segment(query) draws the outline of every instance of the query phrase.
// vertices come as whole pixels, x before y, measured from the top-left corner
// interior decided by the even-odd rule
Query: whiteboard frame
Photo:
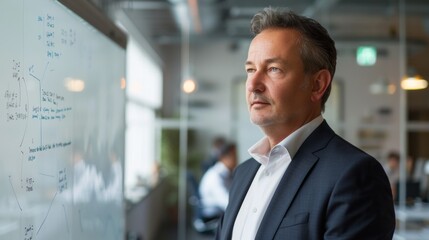
[[[107,17],[105,13],[104,13],[92,3],[90,1],[80,0],[57,0],[62,4],[82,18],[113,41],[117,44],[124,49],[126,49],[127,41],[127,35]]]

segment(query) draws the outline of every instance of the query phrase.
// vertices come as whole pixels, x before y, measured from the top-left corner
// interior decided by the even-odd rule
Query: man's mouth
[[[255,100],[251,102],[251,107],[256,106],[254,107],[266,106],[264,105],[269,105],[269,102],[265,101],[257,100]]]
[[[269,99],[261,94],[253,93],[249,102],[250,102],[250,107],[261,107],[266,106],[271,104]]]

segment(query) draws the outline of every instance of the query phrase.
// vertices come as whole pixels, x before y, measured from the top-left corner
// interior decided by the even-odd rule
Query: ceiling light
[[[418,90],[427,88],[428,84],[427,80],[424,79],[417,75],[413,77],[407,77],[401,81],[401,87],[405,90]]]
[[[122,79],[121,77],[120,86],[121,89],[125,89],[126,87],[126,80],[124,77]]]
[[[72,92],[81,92],[83,91],[85,87],[85,83],[84,81],[80,79],[70,78],[66,78],[65,81],[65,85],[67,89],[68,90]]]
[[[189,94],[195,91],[196,89],[196,82],[192,79],[187,79],[189,80],[185,80],[183,84],[183,91],[188,94]]]

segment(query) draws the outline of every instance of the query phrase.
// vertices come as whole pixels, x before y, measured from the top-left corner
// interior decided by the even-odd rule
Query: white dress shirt
[[[232,240],[247,240],[254,239],[267,208],[278,185],[287,168],[298,150],[307,137],[323,122],[323,117],[320,115],[291,134],[271,149],[267,137],[265,137],[252,146],[249,150],[249,154],[257,161],[261,164],[242,203],[234,224],[232,236]]]
[[[229,169],[221,162],[217,162],[215,165],[208,169],[206,173],[203,176],[200,183],[199,190],[201,198],[203,215],[207,217],[219,214],[220,210],[222,212],[226,209],[228,202],[229,193],[229,189],[231,181],[231,173]]]

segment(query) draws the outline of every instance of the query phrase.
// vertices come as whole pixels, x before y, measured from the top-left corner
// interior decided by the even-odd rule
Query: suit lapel
[[[231,191],[230,201],[226,210],[223,222],[223,226],[225,226],[226,230],[222,231],[223,235],[222,234],[221,239],[232,239],[232,231],[235,220],[240,208],[243,201],[252,182],[254,177],[260,166],[258,162],[253,159],[249,159],[247,163],[243,164],[243,169],[236,171]]]
[[[282,178],[276,190],[264,216],[261,223],[255,239],[273,239],[276,232],[280,224],[291,204],[301,185],[311,169],[319,159],[313,153],[325,147],[333,135],[334,133],[324,121],[305,141],[296,154]]]

